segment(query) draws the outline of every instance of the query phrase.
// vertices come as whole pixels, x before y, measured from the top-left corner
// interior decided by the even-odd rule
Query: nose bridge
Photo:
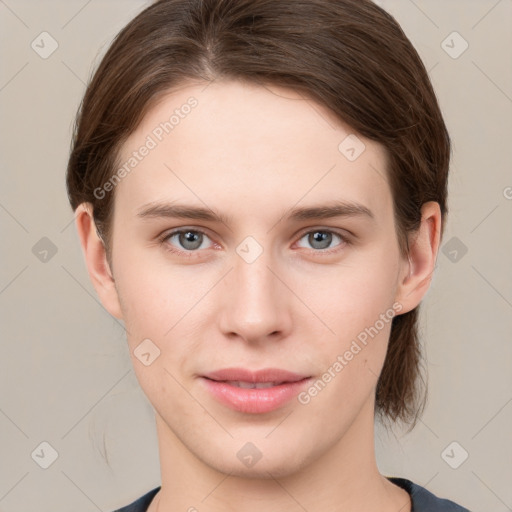
[[[226,288],[227,297],[223,314],[224,323],[223,328],[225,332],[233,332],[248,340],[260,338],[278,331],[283,331],[288,327],[287,322],[286,302],[283,294],[282,285],[270,269],[277,266],[277,262],[273,262],[272,251],[264,247],[252,237],[248,237],[236,248],[236,252],[233,256],[233,269],[229,277]]]

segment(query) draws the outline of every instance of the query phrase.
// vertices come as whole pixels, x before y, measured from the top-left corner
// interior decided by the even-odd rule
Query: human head
[[[409,239],[419,227],[422,205],[432,200],[439,204],[442,216],[441,235],[447,211],[447,181],[450,153],[450,140],[428,74],[416,51],[392,16],[368,0],[256,0],[163,0],[150,5],[120,32],[102,60],[85,94],[77,119],[67,174],[68,195],[73,209],[86,202],[91,205],[96,226],[104,241],[108,261],[112,269],[112,221],[117,187],[106,190],[104,186],[122,164],[118,156],[124,143],[154,105],[170,91],[189,81],[209,81],[231,79],[249,83],[287,87],[327,108],[356,133],[383,145],[387,156],[386,176],[392,192],[397,239],[401,253],[407,255]],[[388,351],[377,387],[376,412],[384,419],[411,421],[422,408],[418,391],[421,359],[417,329],[417,308],[393,318]]]

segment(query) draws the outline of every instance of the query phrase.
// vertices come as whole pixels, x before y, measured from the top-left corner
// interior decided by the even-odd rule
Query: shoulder
[[[450,500],[441,498],[438,497],[425,488],[406,479],[395,477],[386,477],[391,481],[405,490],[410,494],[412,505],[412,512],[470,512],[468,509]]]
[[[160,489],[160,486],[145,494],[130,504],[112,512],[146,512],[152,500],[157,493]]]

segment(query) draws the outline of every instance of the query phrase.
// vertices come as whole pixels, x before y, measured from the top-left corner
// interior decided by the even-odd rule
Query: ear
[[[404,262],[399,279],[396,299],[403,307],[399,314],[405,313],[417,307],[429,289],[435,267],[440,241],[441,219],[440,205],[436,202],[432,201],[423,204],[421,211],[421,223],[417,232],[413,233],[409,239],[409,262]]]
[[[122,320],[122,314],[120,304],[113,274],[107,261],[106,252],[102,239],[98,236],[92,213],[93,209],[91,203],[82,203],[76,208],[75,221],[89,276],[94,287],[103,305],[111,315]]]

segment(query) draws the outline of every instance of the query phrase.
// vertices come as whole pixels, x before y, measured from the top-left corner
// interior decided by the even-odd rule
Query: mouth
[[[265,370],[253,373],[247,379],[247,371],[234,370],[223,371],[223,373],[238,374],[245,372],[245,380],[212,378],[212,374],[200,378],[209,394],[217,401],[231,409],[242,413],[259,414],[270,412],[280,408],[291,401],[300,391],[312,381],[312,377],[287,372],[283,379],[283,371],[279,370],[281,377],[276,379],[276,371]],[[265,375],[274,374],[273,380],[268,379]]]

